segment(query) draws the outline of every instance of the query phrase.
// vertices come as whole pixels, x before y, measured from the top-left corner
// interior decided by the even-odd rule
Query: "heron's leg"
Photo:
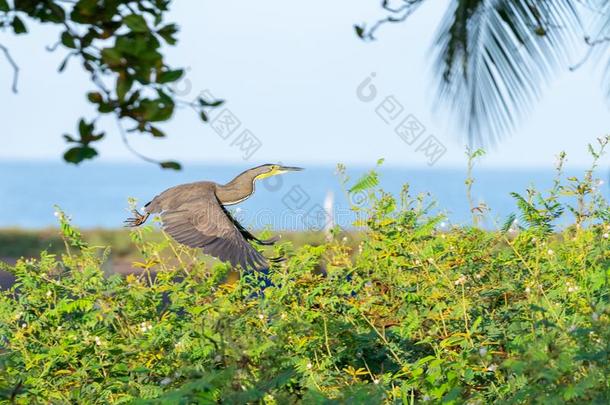
[[[147,212],[143,213],[145,214],[140,213],[137,209],[132,210],[134,217],[128,219],[124,221],[126,227],[136,227],[141,225],[146,221],[150,214]]]

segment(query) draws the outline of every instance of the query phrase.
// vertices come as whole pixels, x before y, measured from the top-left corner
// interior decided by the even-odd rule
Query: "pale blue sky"
[[[291,164],[338,163],[371,165],[381,156],[391,165],[425,165],[426,157],[404,142],[375,113],[374,103],[364,103],[356,97],[356,86],[372,72],[376,72],[375,84],[381,96],[393,95],[427,127],[427,134],[433,134],[445,144],[448,152],[438,161],[438,166],[464,166],[464,140],[443,115],[432,113],[433,94],[430,49],[436,28],[448,1],[428,1],[406,23],[386,27],[379,32],[377,42],[365,43],[355,38],[352,25],[384,16],[376,0],[350,0],[294,2],[266,1],[207,0],[197,2],[175,1],[170,18],[180,25],[179,44],[169,50],[169,60],[176,66],[189,66],[188,78],[194,97],[200,90],[209,89],[215,96],[229,100],[227,106],[264,144],[249,161],[253,163],[280,161]],[[82,115],[93,117],[93,111],[83,95],[92,88],[78,63],[73,62],[63,75],[56,72],[64,53],[48,53],[44,47],[55,42],[58,34],[54,29],[31,26],[32,35],[16,38],[8,33],[0,33],[0,42],[9,47],[21,68],[18,96],[10,92],[11,72],[4,60],[0,59],[0,117],[3,138],[0,159],[32,159],[57,160],[67,147],[60,134],[74,131],[76,120]],[[540,102],[516,132],[487,154],[484,164],[491,166],[552,166],[558,151],[567,150],[571,165],[587,164],[586,143],[608,132],[609,113],[600,88],[600,74],[589,65],[573,73],[566,72],[551,83]],[[132,136],[132,144],[144,153],[160,159],[172,158],[185,162],[243,162],[240,151],[200,122],[191,110],[183,110],[164,128],[170,137],[163,140],[138,135]],[[138,161],[122,145],[112,121],[106,121],[108,136],[99,146],[102,161]]]

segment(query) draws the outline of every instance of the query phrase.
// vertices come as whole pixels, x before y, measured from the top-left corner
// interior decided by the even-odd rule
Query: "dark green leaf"
[[[127,26],[133,31],[142,33],[143,32],[148,32],[149,30],[148,26],[145,19],[141,15],[134,14],[127,16],[123,19],[123,23]]]
[[[208,122],[209,119],[207,115],[204,111],[200,111],[200,117],[202,121],[207,122]]]
[[[163,72],[160,74],[157,80],[158,83],[166,83],[173,82],[181,78],[185,70],[179,69],[177,70],[171,70]]]
[[[165,169],[180,170],[182,168],[180,164],[176,162],[172,161],[166,161],[160,163],[160,166]]]
[[[223,104],[224,102],[224,100],[207,101],[204,99],[200,97],[198,100],[198,103],[202,106],[207,107],[217,107]]]
[[[149,131],[154,137],[165,137],[165,133],[159,129],[153,126],[150,126]]]
[[[16,34],[20,34],[27,33],[27,29],[23,22],[19,17],[15,16],[11,24],[13,28],[14,33]]]
[[[356,33],[356,34],[359,38],[364,39],[364,29],[363,27],[358,25],[354,25],[354,29]]]
[[[97,156],[97,151],[94,149],[87,146],[82,147],[75,147],[68,150],[64,155],[64,160],[70,163],[77,164],[87,159],[91,159]]]
[[[103,100],[101,93],[97,92],[89,92],[88,94],[87,92],[87,97],[90,102],[98,104],[102,102]]]
[[[79,122],[78,128],[81,138],[85,138],[90,135],[93,131],[94,127],[93,123],[89,124],[83,119],[80,119]]]
[[[121,53],[118,49],[114,48],[106,48],[102,50],[102,61],[111,67],[119,65],[121,65],[122,61],[122,57]]]
[[[156,32],[169,44],[174,46],[177,41],[174,36],[178,30],[175,24],[171,24],[165,26]]]
[[[74,38],[69,32],[65,31],[61,34],[61,41],[63,45],[67,47],[72,49],[76,48],[76,44],[75,43]]]
[[[123,74],[122,74],[118,77],[117,81],[116,90],[119,101],[124,101],[126,95],[129,91],[131,88],[133,84],[133,79],[130,77]]]
[[[0,0],[0,11],[5,12],[9,11],[10,9],[8,2],[5,0]]]

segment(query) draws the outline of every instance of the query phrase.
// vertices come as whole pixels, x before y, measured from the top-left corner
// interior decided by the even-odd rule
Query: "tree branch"
[[[382,0],[382,8],[390,12],[395,15],[390,15],[383,19],[378,20],[362,37],[371,40],[375,40],[375,32],[383,25],[387,23],[397,23],[405,21],[416,9],[423,0],[402,0],[404,4],[398,7],[394,7],[390,6],[390,0]],[[402,14],[397,16],[396,14]]]
[[[0,43],[0,49],[4,54],[8,62],[11,66],[13,70],[13,77],[12,90],[15,95],[18,91],[17,87],[19,74],[19,68],[18,66],[12,57],[9,50],[4,46]]]

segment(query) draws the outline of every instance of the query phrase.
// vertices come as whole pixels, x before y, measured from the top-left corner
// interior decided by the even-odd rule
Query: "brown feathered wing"
[[[214,256],[223,261],[228,261],[234,266],[240,266],[245,270],[258,270],[268,266],[265,257],[252,246],[244,237],[240,229],[244,228],[227,212],[217,199],[212,199],[195,199],[187,201],[171,209],[162,211],[161,216],[164,230],[178,242],[193,248],[202,248],[204,253]]]

